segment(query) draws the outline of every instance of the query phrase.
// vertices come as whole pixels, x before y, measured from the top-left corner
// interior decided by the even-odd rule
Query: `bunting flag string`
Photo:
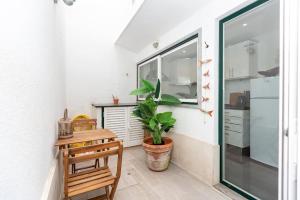
[[[207,82],[202,88],[204,89],[203,94],[204,92],[204,96],[202,96],[202,103],[200,108],[198,109],[202,112],[212,117],[213,110],[207,110],[202,108],[202,104],[209,102],[210,98],[206,94],[210,89],[210,82]],[[203,65],[210,63],[213,60],[209,58],[208,59],[200,60],[198,60],[197,66],[200,67]],[[204,80],[210,76],[209,73],[209,69],[205,72],[204,72],[202,76],[203,76]],[[209,46],[206,41],[205,43],[205,47],[206,49],[210,47]]]

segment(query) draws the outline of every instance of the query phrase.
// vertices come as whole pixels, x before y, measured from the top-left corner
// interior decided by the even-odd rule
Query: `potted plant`
[[[179,99],[173,96],[165,94],[160,95],[160,81],[159,79],[156,85],[156,89],[150,82],[146,80],[142,80],[143,86],[131,92],[131,95],[144,95],[146,100],[139,102],[136,108],[132,113],[144,124],[144,129],[151,133],[151,137],[144,138],[143,146],[146,153],[147,164],[150,169],[154,171],[162,171],[167,169],[170,161],[171,151],[173,146],[173,142],[171,138],[167,137],[162,137],[162,134],[167,132],[175,125],[176,119],[172,117],[172,112],[164,112],[158,113],[157,109],[159,105],[176,105],[181,103]]]

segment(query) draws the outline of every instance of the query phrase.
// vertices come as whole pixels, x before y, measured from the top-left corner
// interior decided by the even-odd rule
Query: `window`
[[[189,42],[161,56],[161,68],[162,74],[161,89],[162,93],[169,94],[177,97],[183,102],[197,102],[197,39]]]
[[[150,81],[153,85],[156,85],[158,78],[158,62],[157,58],[153,59],[152,59],[146,62],[141,65],[139,65],[138,69],[139,79],[138,83],[138,87],[141,87],[141,80],[146,80]],[[146,97],[143,95],[141,95],[137,98],[140,100],[144,99]]]
[[[192,37],[169,48],[154,56],[150,59],[138,65],[138,87],[142,86],[141,85],[141,80],[143,79],[147,80],[156,85],[158,78],[161,82],[161,92],[164,94],[169,94],[175,96],[180,99],[184,103],[191,103],[198,104],[198,96],[197,92],[199,87],[199,82],[198,77],[202,77],[197,75],[199,73],[197,68],[198,52],[198,34]],[[143,100],[145,96],[139,96],[137,100]]]

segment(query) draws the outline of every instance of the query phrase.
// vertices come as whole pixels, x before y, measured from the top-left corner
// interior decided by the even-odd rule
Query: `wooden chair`
[[[65,200],[67,200],[77,195],[84,193],[102,188],[105,188],[105,194],[96,199],[100,199],[113,200],[119,180],[121,173],[122,158],[123,150],[123,146],[121,141],[114,141],[112,142],[70,149],[63,149],[64,175],[64,186]],[[72,174],[69,173],[69,166],[73,164],[106,157],[117,155],[118,158],[117,163],[117,170],[114,176],[106,163],[103,167],[98,167],[94,169],[88,169]],[[74,154],[79,154],[79,156],[73,157],[68,156]],[[84,154],[88,152],[91,152],[91,154]]]
[[[97,120],[95,119],[88,119],[90,118],[86,115],[77,115],[72,121],[72,127],[73,131],[78,131],[91,130],[95,130],[97,126]],[[75,163],[72,166],[72,172],[74,173],[79,170],[87,168],[95,168],[98,166],[99,168],[99,159],[96,159],[94,165],[84,166],[86,167],[77,168]],[[81,147],[85,146],[92,145],[92,142],[86,142],[82,143],[78,143],[70,145],[70,148]],[[73,156],[77,156],[75,155],[70,155]]]
[[[95,130],[97,126],[97,119],[73,119],[72,122],[72,127],[73,131],[77,131],[90,130]]]

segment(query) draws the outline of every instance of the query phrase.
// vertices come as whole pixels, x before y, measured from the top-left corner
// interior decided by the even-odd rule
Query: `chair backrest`
[[[89,115],[85,114],[81,114],[74,116],[72,120],[85,119],[91,119],[91,117]]]
[[[76,119],[72,121],[72,127],[73,131],[78,131],[91,130],[95,130],[97,127],[97,119]]]
[[[77,148],[64,149],[63,152],[63,157],[64,157],[63,161],[64,163],[65,187],[67,187],[68,179],[70,175],[69,170],[69,165],[97,159],[98,158],[103,158],[111,156],[117,155],[118,158],[117,163],[117,168],[115,176],[118,180],[120,178],[121,174],[122,159],[123,149],[123,145],[121,141],[114,141],[110,142],[99,144],[89,146],[85,146]],[[74,157],[70,156],[71,155],[76,155],[74,154],[79,155]],[[104,166],[105,169],[109,166]]]

